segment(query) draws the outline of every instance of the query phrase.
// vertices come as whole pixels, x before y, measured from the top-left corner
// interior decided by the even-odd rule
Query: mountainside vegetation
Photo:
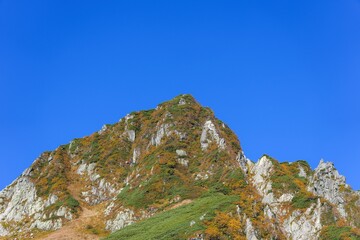
[[[61,236],[71,239],[178,239],[302,239],[360,239],[360,193],[352,190],[332,164],[321,161],[316,169],[312,170],[306,161],[285,162],[281,163],[271,156],[264,155],[255,163],[246,158],[236,135],[226,124],[216,118],[211,109],[202,106],[190,95],[181,95],[171,100],[158,105],[156,109],[132,112],[116,123],[104,125],[101,130],[83,138],[78,138],[52,151],[45,152],[9,186],[0,192],[0,239],[56,239]]]
[[[182,206],[159,213],[150,218],[129,226],[111,235],[107,239],[139,239],[137,240],[146,239],[186,239],[191,236],[195,237],[204,230],[209,229],[209,221],[213,219],[219,211],[227,211],[231,208],[234,208],[233,202],[238,201],[239,197],[235,195],[226,196],[220,193],[211,193],[200,197],[192,202]]]

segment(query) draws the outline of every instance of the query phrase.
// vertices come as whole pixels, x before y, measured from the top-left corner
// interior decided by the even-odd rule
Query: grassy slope
[[[204,229],[204,224],[198,219],[206,213],[205,220],[210,219],[214,216],[215,210],[224,210],[234,205],[230,204],[240,199],[238,196],[228,196],[217,193],[202,197],[187,205],[158,214],[150,218],[135,224],[131,225],[112,234],[106,240],[123,239],[131,240],[156,239],[186,239],[186,237],[199,230]],[[190,221],[194,221],[197,223],[190,227]]]

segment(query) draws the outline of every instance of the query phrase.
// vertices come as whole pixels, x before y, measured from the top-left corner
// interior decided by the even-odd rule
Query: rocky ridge
[[[96,236],[104,236],[144,219],[148,219],[177,205],[182,201],[189,202],[215,192],[231,196],[238,196],[238,201],[214,216],[205,213],[209,218],[202,218],[202,231],[189,232],[181,237],[190,238],[197,236],[206,239],[221,239],[225,237],[239,239],[321,239],[334,228],[342,230],[346,228],[347,232],[341,232],[345,236],[358,237],[360,222],[360,194],[347,185],[344,177],[339,174],[332,163],[321,161],[318,167],[313,171],[305,161],[289,163],[281,163],[267,155],[263,156],[255,163],[247,158],[242,150],[238,139],[228,126],[216,118],[211,110],[203,107],[190,95],[180,95],[172,100],[161,104],[154,110],[134,112],[126,116],[117,123],[104,125],[101,130],[85,138],[77,139],[52,151],[42,153],[27,170],[9,186],[0,192],[0,238],[11,239],[26,239],[40,237],[50,231],[57,230],[79,218],[84,209],[93,208],[98,212],[97,228],[84,226],[83,232]],[[220,224],[222,218],[234,224],[230,226]]]

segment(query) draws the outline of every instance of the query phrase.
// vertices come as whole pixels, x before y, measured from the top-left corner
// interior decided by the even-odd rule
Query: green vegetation
[[[205,195],[191,203],[190,204],[160,213],[152,217],[129,226],[112,234],[106,239],[110,240],[115,239],[139,240],[148,239],[186,239],[193,233],[200,230],[204,230],[206,228],[204,221],[212,219],[215,215],[215,211],[227,210],[233,206],[232,203],[238,200],[239,196],[228,196],[218,193]],[[202,215],[206,214],[203,221],[199,220]],[[190,227],[190,221],[195,221],[194,225]]]
[[[280,197],[283,193],[287,193],[289,192],[295,194],[294,198],[292,199],[291,206],[298,209],[303,209],[307,208],[311,206],[311,204],[316,203],[317,198],[308,192],[306,188],[307,184],[307,179],[299,176],[299,167],[302,167],[305,171],[309,171],[310,167],[306,162],[302,160],[292,163],[286,162],[280,163],[276,160],[267,155],[264,155],[271,160],[274,166],[273,169],[274,169],[271,176],[272,185],[272,189],[276,197]]]
[[[181,95],[172,100],[161,104],[159,108],[146,111],[132,112],[131,117],[108,126],[105,132],[97,132],[86,137],[72,140],[71,144],[61,146],[52,152],[46,152],[33,164],[30,178],[35,183],[38,196],[45,198],[52,193],[58,197],[58,201],[45,209],[44,213],[52,219],[63,218],[52,214],[62,206],[69,209],[75,215],[79,214],[80,204],[70,193],[74,195],[98,186],[98,180],[103,179],[117,189],[124,188],[118,196],[115,207],[105,219],[114,219],[120,205],[129,208],[139,213],[143,210],[157,210],[157,215],[127,227],[111,235],[106,239],[188,239],[203,232],[205,239],[245,239],[244,232],[246,221],[243,216],[248,216],[260,239],[285,239],[278,227],[284,219],[270,219],[265,216],[262,197],[250,182],[251,171],[245,176],[235,158],[241,149],[239,141],[233,131],[221,121],[217,120],[211,109],[202,107],[189,95]],[[272,157],[265,155],[274,164],[269,177],[272,183],[272,192],[277,199],[286,192],[294,195],[293,201],[280,204],[290,212],[295,209],[304,210],[317,202],[316,197],[307,191],[308,178],[299,176],[303,169],[307,176],[311,176],[312,171],[308,163],[302,160],[291,163],[280,163]],[[335,206],[323,200],[322,207],[321,222],[323,226],[327,226],[321,234],[322,239],[359,239],[359,234],[346,225],[360,226],[360,211],[357,205],[360,196],[353,196],[345,185],[340,187],[340,191],[345,195],[347,221],[340,222]],[[219,136],[225,140],[226,148],[221,150],[215,140],[210,141],[206,150],[201,150],[200,139],[204,124],[208,120],[212,121]],[[104,223],[101,218],[86,226],[82,230],[104,237]],[[95,163],[92,170],[85,169],[83,174],[77,174],[78,167],[83,164]],[[188,204],[174,209],[169,209],[178,199],[192,201]],[[101,179],[90,182],[89,173],[98,174]],[[126,130],[135,130],[135,139],[131,138]],[[235,209],[236,204],[241,211],[240,218]],[[187,154],[178,154],[176,150],[183,150]],[[105,197],[110,199],[114,196],[109,192]],[[153,144],[155,137],[161,144]],[[187,104],[178,104],[182,98]],[[79,191],[71,191],[75,186]]]
[[[300,165],[305,168],[305,170],[311,171],[311,168],[307,161],[303,160],[299,160],[295,162],[298,163]]]
[[[294,177],[287,175],[275,175],[275,174],[271,176],[272,184],[272,188],[276,190],[283,191],[285,190],[288,191],[294,192],[299,190],[299,189],[298,185],[294,182]]]
[[[317,198],[310,196],[304,193],[300,192],[301,193],[296,194],[292,200],[292,206],[296,208],[302,209],[310,207],[310,206],[312,203],[316,203],[316,200]]]
[[[217,182],[213,184],[210,189],[211,192],[219,192],[226,195],[230,193],[230,188],[226,186],[222,183],[221,182]]]
[[[172,168],[165,168],[160,174],[153,176],[148,180],[143,182],[141,187],[138,187],[131,189],[127,186],[123,190],[118,196],[118,200],[122,202],[123,205],[138,208],[146,208],[153,205],[161,204],[163,199],[169,200],[174,198],[175,196],[179,196],[183,199],[192,199],[197,197],[204,191],[199,187],[190,185],[189,183],[183,181],[173,172]]]
[[[51,193],[57,193],[58,197],[60,195],[58,194],[66,191],[67,179],[66,173],[69,169],[69,166],[64,163],[68,158],[65,148],[61,146],[53,152],[46,152],[39,157],[32,167],[33,173],[30,177],[33,182],[35,183],[38,197],[48,196]]]
[[[293,206],[297,208],[304,208],[309,206],[313,202],[312,196],[308,194],[306,189],[307,183],[307,179],[303,177],[299,176],[300,167],[302,167],[306,172],[310,171],[310,167],[306,162],[302,160],[292,163],[286,162],[280,163],[276,160],[272,158],[267,155],[264,155],[271,160],[274,166],[273,168],[274,170],[271,175],[272,187],[274,193],[276,197],[280,197],[284,193],[295,193],[296,195],[293,201]]]
[[[74,153],[78,147],[81,147],[81,139],[75,138],[77,139],[73,139],[71,143],[70,145],[69,143],[69,151],[72,153]]]
[[[360,235],[351,229],[352,228],[348,226],[338,227],[340,226],[330,225],[332,226],[325,227],[322,231],[320,235],[320,239],[327,240],[340,240],[344,239],[354,240],[358,240],[360,239]]]
[[[73,213],[77,211],[77,209],[80,205],[78,201],[70,195],[66,200],[65,202],[67,206],[71,209],[71,213],[72,211]]]
[[[334,212],[334,206],[327,202],[323,202],[325,203],[322,203],[322,207],[321,220],[322,225],[334,225],[336,222],[336,218]]]
[[[57,201],[54,205],[50,205],[47,209],[47,210],[51,211],[55,209],[59,209],[61,206],[65,206],[69,207],[72,213],[77,213],[78,208],[80,207],[80,203],[72,196],[71,195],[67,195],[67,197],[63,200]]]

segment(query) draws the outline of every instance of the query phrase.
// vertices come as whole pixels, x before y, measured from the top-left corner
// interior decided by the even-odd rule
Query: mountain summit
[[[14,182],[0,192],[0,239],[98,239],[103,236],[112,239],[304,239],[360,239],[360,194],[347,185],[344,177],[339,174],[332,163],[320,162],[319,166],[313,171],[305,161],[282,163],[265,154],[255,163],[246,158],[236,135],[226,124],[216,118],[211,109],[202,106],[190,95],[181,95],[159,105],[155,109],[130,113],[116,123],[104,125],[101,130],[83,138],[76,139],[51,151],[42,153]]]

